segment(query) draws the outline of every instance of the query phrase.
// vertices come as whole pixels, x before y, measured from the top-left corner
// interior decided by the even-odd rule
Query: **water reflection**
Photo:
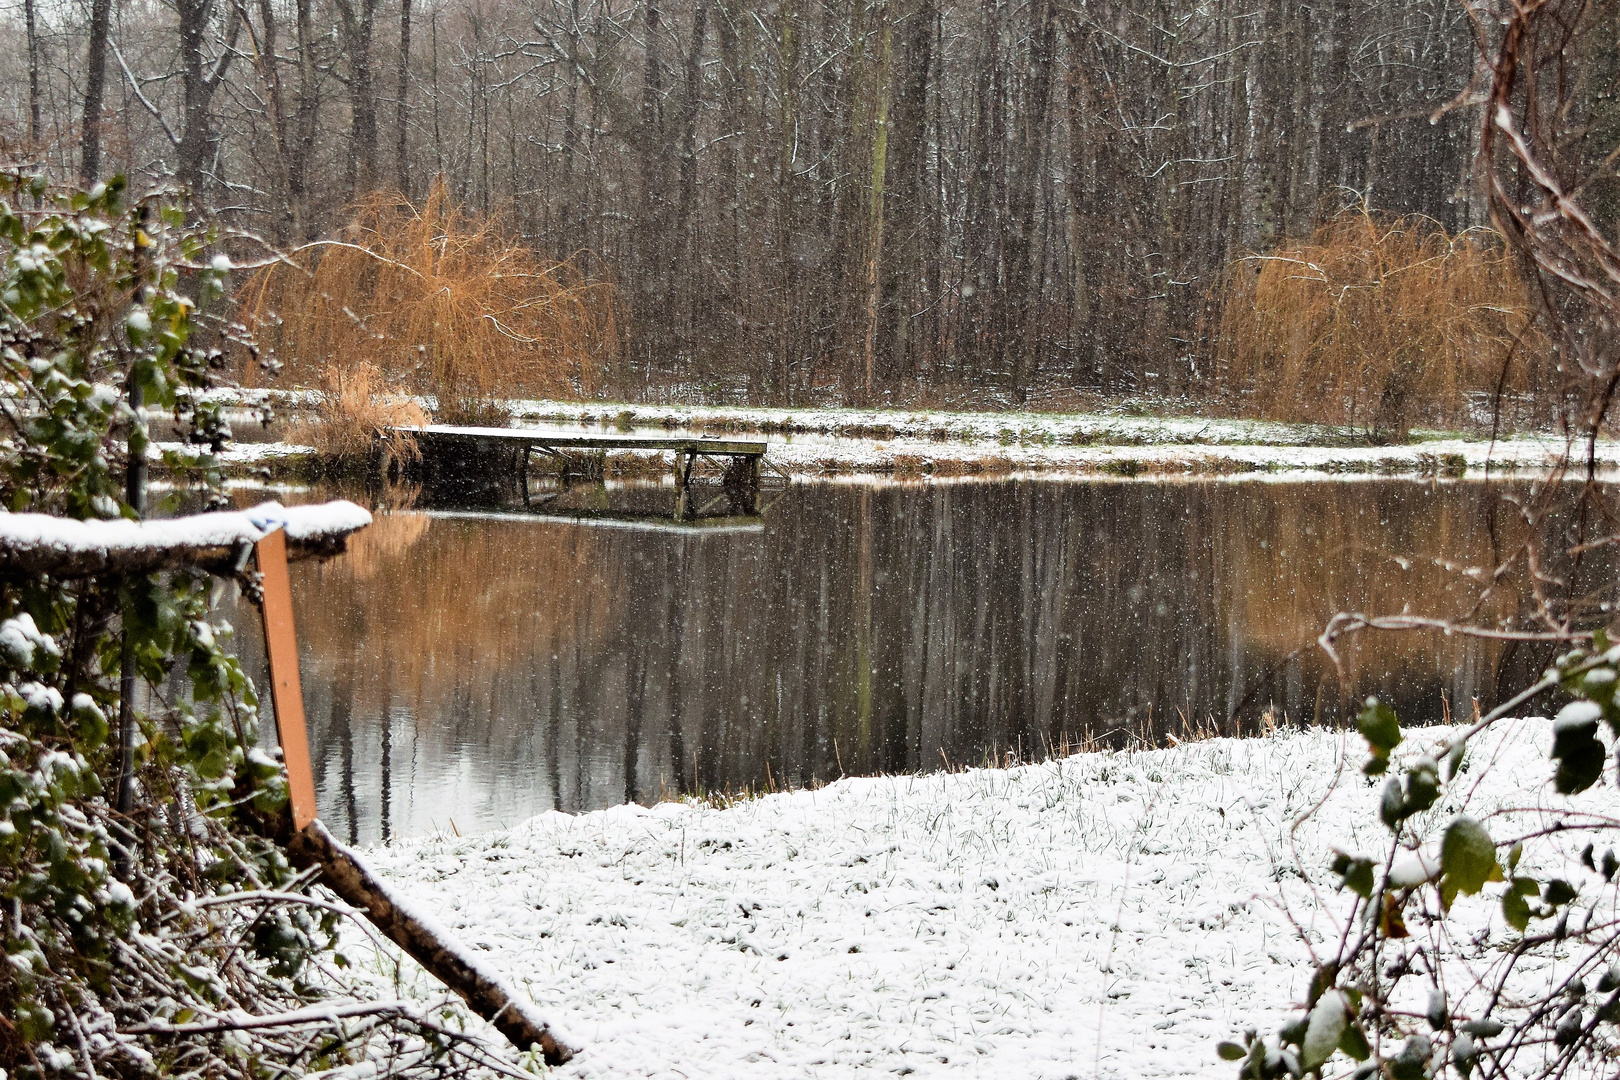
[[[1338,716],[1342,699],[1309,646],[1334,610],[1452,612],[1474,599],[1465,569],[1492,564],[1487,488],[1471,482],[1107,483],[1023,481],[921,486],[810,485],[792,488],[749,532],[599,528],[524,514],[414,511],[382,514],[343,560],[294,568],[294,588],[322,815],[340,833],[365,843],[454,825],[462,831],[516,821],[544,809],[579,810],[682,792],[807,783],[849,773],[924,769],[1016,753],[1027,758],[1092,738],[1166,734],[1186,723],[1251,724],[1265,710],[1293,721]],[[1499,643],[1406,634],[1369,638],[1346,654],[1356,693],[1382,692],[1414,719],[1439,717],[1444,703],[1491,697],[1503,666],[1531,671],[1540,659],[1506,654]]]

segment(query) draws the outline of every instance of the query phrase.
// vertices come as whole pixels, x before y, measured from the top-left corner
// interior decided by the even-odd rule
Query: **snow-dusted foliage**
[[[6,1077],[173,1075],[246,1078],[355,1063],[397,1069],[442,1069],[466,1061],[463,1038],[358,984],[333,946],[343,907],[309,894],[310,877],[291,868],[275,838],[286,800],[285,772],[257,746],[257,698],[228,646],[232,628],[210,617],[211,580],[199,570],[164,573],[65,579],[16,573],[0,579],[0,1033],[0,1069]],[[70,195],[12,175],[0,181],[0,517],[56,515],[52,538],[139,531],[118,519],[136,516],[125,490],[126,453],[144,451],[143,420],[129,405],[131,384],[188,425],[193,443],[213,449],[229,437],[215,410],[190,395],[208,384],[211,354],[193,343],[198,300],[220,289],[229,263],[205,256],[206,239],[154,198],[126,207],[118,182]],[[249,513],[233,532],[257,534]]]
[[[1356,821],[1351,837],[1315,867],[1299,863],[1301,875],[1315,875],[1326,860],[1341,887],[1342,902],[1330,905],[1332,929],[1312,952],[1314,972],[1301,1010],[1268,1036],[1251,1027],[1240,1040],[1220,1043],[1221,1056],[1238,1063],[1243,1078],[1349,1075],[1414,1080],[1443,1076],[1524,1077],[1611,1075],[1620,1050],[1620,918],[1619,844],[1612,792],[1577,800],[1601,779],[1609,750],[1598,736],[1600,722],[1620,732],[1620,704],[1615,695],[1620,652],[1597,634],[1598,652],[1569,651],[1536,684],[1475,723],[1413,748],[1392,709],[1371,698],[1357,720],[1368,749],[1358,784],[1343,764],[1332,789],[1365,788],[1356,808],[1326,795],[1295,823],[1295,830],[1325,814]],[[1523,745],[1506,749],[1493,731],[1515,707],[1555,689],[1572,696],[1553,721],[1550,752]],[[1505,802],[1482,777],[1502,766],[1504,753],[1550,778]]]

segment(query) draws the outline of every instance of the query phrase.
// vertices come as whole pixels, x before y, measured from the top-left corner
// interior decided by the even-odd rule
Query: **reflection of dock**
[[[712,533],[763,530],[765,512],[784,489],[776,485],[761,491],[741,490],[713,476],[693,476],[685,483],[635,482],[611,485],[598,481],[577,482],[548,474],[516,483],[470,485],[445,481],[423,484],[414,504],[424,510],[510,519],[544,520],[589,526],[687,533]]]
[[[385,428],[383,434],[413,438],[421,456],[407,468],[428,486],[458,491],[481,502],[505,502],[500,493],[514,487],[526,511],[557,517],[595,518],[694,525],[709,520],[736,520],[759,515],[763,460],[768,444],[762,441],[642,435],[584,434],[540,430],[433,425],[422,428]],[[672,510],[633,515],[605,514],[602,506],[566,509],[551,504],[570,489],[572,480],[603,480],[605,454],[611,450],[674,453],[675,504]],[[556,470],[545,474],[561,483],[561,491],[532,494],[529,462],[536,451],[553,460]],[[718,480],[719,492],[712,495],[704,490],[708,481]]]
[[[722,483],[738,504],[751,504],[758,494],[766,441],[640,435],[584,434],[527,429],[433,425],[422,427],[384,428],[384,434],[412,437],[421,453],[420,468],[424,479],[441,481],[488,479],[491,470],[514,473],[526,487],[531,456],[536,450],[555,461],[560,478],[601,479],[603,456],[610,451],[655,451],[675,454],[674,476],[678,490],[684,492],[691,484],[695,467],[702,461],[722,464]]]

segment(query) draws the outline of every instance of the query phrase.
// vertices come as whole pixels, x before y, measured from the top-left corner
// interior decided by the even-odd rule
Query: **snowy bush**
[[[463,1038],[357,985],[334,946],[341,906],[308,894],[309,875],[295,872],[274,839],[287,802],[284,770],[255,746],[258,721],[254,689],[227,648],[231,629],[210,616],[211,579],[185,570],[129,577],[72,580],[14,573],[0,580],[0,907],[0,1064],[5,1076],[257,1076],[372,1060],[376,1067],[441,1069],[467,1057]],[[210,239],[154,197],[126,206],[119,181],[71,194],[15,174],[0,178],[0,493],[7,508],[78,518],[133,516],[128,455],[146,451],[144,420],[129,404],[133,383],[148,405],[173,412],[202,452],[172,465],[211,481],[211,457],[230,433],[202,397],[216,354],[195,344],[199,305],[222,290],[230,262],[205,254]]]
[[[1620,1048],[1620,983],[1616,821],[1604,814],[1584,811],[1575,796],[1599,782],[1608,751],[1597,733],[1601,722],[1620,735],[1620,649],[1598,633],[1598,653],[1571,650],[1534,687],[1437,746],[1407,750],[1398,717],[1387,705],[1370,698],[1357,721],[1369,752],[1360,772],[1369,779],[1388,777],[1367,792],[1366,811],[1380,822],[1388,841],[1374,850],[1339,850],[1330,867],[1349,903],[1319,960],[1301,1013],[1268,1038],[1255,1031],[1218,1047],[1222,1057],[1239,1062],[1244,1079],[1348,1072],[1361,1079],[1384,1073],[1394,1080],[1420,1080],[1437,1075],[1546,1076],[1612,1070]],[[1520,805],[1475,805],[1479,774],[1496,764],[1473,756],[1481,735],[1526,699],[1559,688],[1573,698],[1554,719],[1550,767],[1552,795],[1527,790]]]

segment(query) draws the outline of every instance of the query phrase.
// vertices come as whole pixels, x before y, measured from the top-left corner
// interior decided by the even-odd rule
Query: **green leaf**
[[[1358,1062],[1365,1062],[1370,1056],[1371,1050],[1365,1035],[1355,1023],[1347,1023],[1339,1044],[1339,1049],[1349,1057]]]
[[[1467,741],[1460,737],[1449,744],[1445,759],[1445,777],[1453,780],[1462,767],[1467,748]]]
[[[1477,1062],[1478,1050],[1472,1038],[1467,1032],[1458,1033],[1452,1044],[1452,1063],[1466,1080],[1471,1074]]]
[[[1427,1076],[1429,1062],[1433,1047],[1429,1039],[1421,1035],[1414,1035],[1408,1039],[1397,1056],[1389,1062],[1389,1075],[1396,1080],[1423,1080]]]
[[[1404,816],[1403,812],[1405,801],[1402,786],[1398,778],[1390,778],[1386,783],[1380,800],[1380,819],[1392,830],[1397,829]]]
[[[1409,816],[1429,809],[1439,799],[1440,785],[1438,765],[1432,758],[1425,756],[1413,763],[1408,772],[1403,816]]]
[[[1508,890],[1502,896],[1502,907],[1504,919],[1509,926],[1522,933],[1526,930],[1531,916],[1527,900],[1517,890]]]
[[[1543,899],[1545,903],[1554,908],[1560,907],[1574,900],[1578,894],[1577,890],[1566,881],[1559,879],[1553,879],[1546,883],[1543,893]]]
[[[1600,703],[1607,703],[1613,700],[1616,687],[1616,673],[1614,669],[1606,666],[1595,668],[1585,673],[1580,680],[1580,692],[1586,697]]]
[[[1463,894],[1472,895],[1478,893],[1485,883],[1498,868],[1494,844],[1485,828],[1476,820],[1466,815],[1458,815],[1448,825],[1441,844],[1441,866],[1444,881]]]
[[[1397,715],[1394,710],[1375,697],[1368,697],[1363,710],[1357,715],[1357,728],[1367,741],[1372,758],[1379,761],[1386,761],[1390,753],[1403,739]]]
[[[1436,988],[1431,991],[1426,1012],[1426,1019],[1432,1029],[1437,1031],[1442,1030],[1448,1025],[1449,1013],[1446,996],[1442,990]]]
[[[1247,1054],[1247,1050],[1237,1043],[1230,1041],[1217,1042],[1216,1051],[1219,1058],[1226,1061],[1237,1061],[1243,1059]]]
[[[1306,1030],[1301,1045],[1301,1063],[1306,1072],[1318,1068],[1330,1058],[1338,1047],[1348,1022],[1347,1002],[1340,992],[1331,989],[1324,992],[1310,1012]]]
[[[1330,868],[1342,878],[1341,885],[1365,899],[1370,898],[1374,887],[1374,867],[1371,859],[1342,852],[1336,852]]]
[[[1598,722],[1602,715],[1602,707],[1591,701],[1576,701],[1568,704],[1560,711],[1553,724],[1554,740],[1550,756],[1558,763],[1554,779],[1556,790],[1562,794],[1574,794],[1591,787],[1601,775],[1607,752],[1596,736]]]

